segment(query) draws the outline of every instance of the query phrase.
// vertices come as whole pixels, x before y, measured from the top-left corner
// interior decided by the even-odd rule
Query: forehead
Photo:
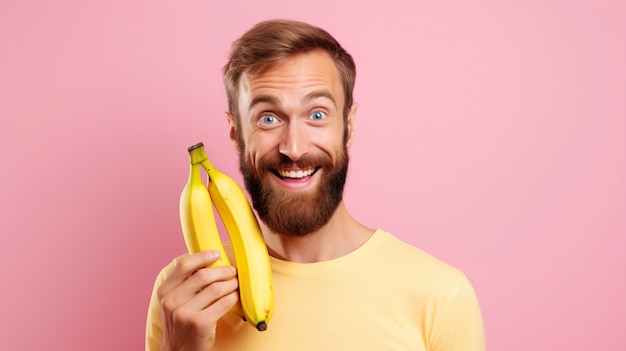
[[[343,88],[341,75],[336,63],[326,52],[319,50],[299,54],[280,61],[259,73],[255,74],[244,73],[241,78],[239,86],[239,108],[245,110],[250,101],[258,95],[275,95],[281,99],[281,95],[302,93],[306,94],[313,90],[327,90],[338,104],[343,105]]]

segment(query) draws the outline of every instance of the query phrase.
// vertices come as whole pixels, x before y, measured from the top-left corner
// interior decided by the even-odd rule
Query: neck
[[[265,239],[270,255],[276,258],[297,263],[308,263],[319,262],[334,259],[345,255],[357,249],[370,238],[374,231],[359,223],[350,216],[343,200],[327,224],[317,231],[301,237],[296,237],[272,232],[261,223]]]

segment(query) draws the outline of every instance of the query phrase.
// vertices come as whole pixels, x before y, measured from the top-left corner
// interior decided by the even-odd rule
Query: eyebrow
[[[311,92],[306,95],[303,100],[304,103],[308,103],[316,99],[321,98],[325,98],[329,100],[336,106],[336,102],[332,94],[326,89],[319,89]],[[253,109],[255,105],[263,103],[267,103],[271,105],[279,105],[279,99],[274,96],[265,94],[260,94],[262,95],[255,96],[251,101],[249,105],[249,110]]]
[[[336,102],[333,96],[328,89],[319,89],[311,92],[305,96],[304,100],[305,102],[309,102],[319,98],[325,98],[329,100],[336,106]]]
[[[276,105],[278,103],[278,99],[276,97],[269,95],[258,95],[251,100],[249,106],[249,110],[253,110],[252,109],[255,105],[263,103],[267,103],[272,105]]]

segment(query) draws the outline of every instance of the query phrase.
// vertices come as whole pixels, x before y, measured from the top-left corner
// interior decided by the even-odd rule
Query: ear
[[[234,147],[237,152],[240,152],[239,148],[237,130],[237,124],[233,118],[230,112],[225,112],[226,118],[229,125],[229,137]]]
[[[347,130],[346,147],[349,148],[353,144],[357,129],[356,112],[358,108],[358,103],[353,103],[348,114],[346,124],[347,122]]]

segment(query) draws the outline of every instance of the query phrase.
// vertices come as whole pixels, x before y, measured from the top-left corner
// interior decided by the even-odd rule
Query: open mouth
[[[286,179],[299,179],[304,178],[310,176],[316,172],[318,168],[307,168],[309,169],[291,170],[278,170],[274,172],[281,178]]]

